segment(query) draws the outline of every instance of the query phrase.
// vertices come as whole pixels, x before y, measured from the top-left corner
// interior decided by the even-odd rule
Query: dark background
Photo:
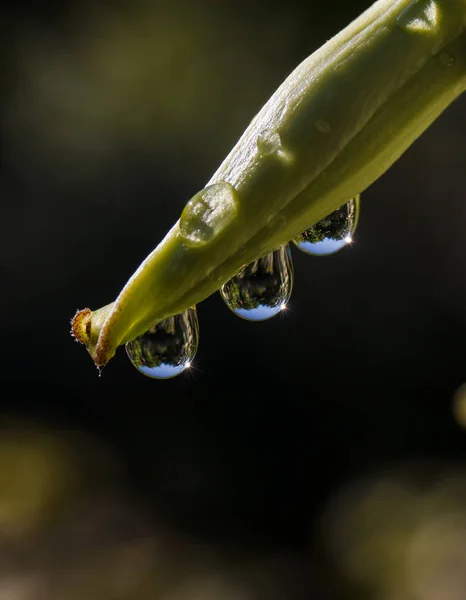
[[[466,98],[457,100],[387,173],[362,194],[362,209],[354,245],[328,258],[311,257],[294,250],[295,282],[289,312],[266,323],[249,323],[233,317],[217,293],[199,305],[200,345],[193,371],[169,381],[153,381],[137,373],[121,347],[100,378],[88,354],[69,335],[69,323],[76,310],[88,306],[94,309],[112,301],[133,271],[170,228],[188,199],[203,187],[259,108],[297,64],[371,4],[366,1],[305,2],[182,1],[14,3],[3,14],[3,56],[0,272],[2,277],[0,417],[16,416],[51,426],[88,431],[111,446],[128,472],[128,485],[176,529],[205,540],[228,544],[236,540],[301,549],[310,545],[313,521],[334,492],[357,475],[411,459],[457,461],[466,457],[466,434],[452,415],[452,397],[466,378],[466,205],[464,201]]]

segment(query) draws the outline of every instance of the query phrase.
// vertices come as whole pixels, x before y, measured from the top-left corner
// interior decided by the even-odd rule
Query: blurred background
[[[385,175],[361,195],[361,216],[352,245],[330,257],[312,257],[293,250],[295,278],[289,311],[269,321],[253,324],[233,316],[217,293],[198,306],[200,345],[192,370],[174,379],[161,382],[144,377],[131,365],[122,347],[100,377],[86,351],[69,337],[70,319],[78,308],[103,306],[114,299],[130,275],[175,222],[188,199],[204,186],[257,111],[294,67],[370,5],[370,1],[290,2],[229,0],[167,0],[12,2],[2,13],[1,133],[2,137],[0,270],[3,282],[1,299],[0,490],[0,600],[107,599],[222,600],[268,598],[459,600],[466,599],[466,277],[466,208],[464,197],[466,98],[458,99]]]

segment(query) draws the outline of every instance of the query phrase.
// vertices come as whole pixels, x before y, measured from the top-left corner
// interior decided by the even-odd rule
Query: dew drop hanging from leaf
[[[302,251],[308,254],[322,256],[330,255],[335,253],[351,243],[356,229],[360,208],[360,194],[353,199],[310,228],[305,231],[292,241]]]
[[[290,249],[288,244],[251,263],[242,269],[238,274],[223,285],[220,291],[221,296],[228,307],[237,315],[247,320],[254,321],[261,321],[271,318],[284,309],[291,295],[294,273]]]
[[[166,379],[174,377],[189,368],[196,354],[199,340],[199,327],[196,309],[192,307],[181,313],[170,317],[162,321],[151,328],[147,332],[126,344],[126,351],[129,358],[138,371],[149,377],[157,379]]]

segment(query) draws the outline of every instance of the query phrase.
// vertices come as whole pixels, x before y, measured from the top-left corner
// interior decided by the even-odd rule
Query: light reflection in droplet
[[[199,337],[199,329],[196,308],[189,308],[185,312],[172,316],[157,324],[142,335],[126,344],[126,352],[132,363],[142,374],[155,379],[166,379],[171,378],[192,367],[192,362],[197,352]]]
[[[353,243],[353,238],[356,228],[359,215],[360,201],[359,195],[310,228],[306,230],[296,238],[293,241],[297,248],[308,254],[319,256],[325,256],[333,254],[345,247]]]
[[[252,321],[261,321],[269,319],[284,310],[291,295],[293,280],[293,267],[290,249],[288,244],[247,265],[234,277],[222,286],[220,293],[227,306],[239,317]]]

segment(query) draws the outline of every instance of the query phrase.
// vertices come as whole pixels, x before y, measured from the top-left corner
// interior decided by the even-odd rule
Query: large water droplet
[[[237,315],[247,320],[256,321],[261,321],[271,318],[285,308],[291,294],[293,282],[293,266],[289,246],[286,245],[251,263],[245,267],[234,277],[222,286],[220,293],[227,306]]]
[[[301,250],[306,253],[314,255],[331,255],[344,247],[351,242],[355,231],[359,214],[360,196],[358,195],[343,206],[335,211],[312,227],[305,231],[292,241]]]
[[[200,246],[208,243],[225,230],[235,217],[236,211],[236,190],[232,185],[226,182],[219,182],[205,188],[196,194],[186,205],[181,215],[179,225],[181,234],[189,245]]]
[[[197,352],[199,337],[199,328],[196,308],[190,308],[182,313],[170,317],[157,324],[140,336],[126,344],[126,352],[132,363],[140,372],[149,377],[159,379],[165,379],[174,377],[189,367]]]

